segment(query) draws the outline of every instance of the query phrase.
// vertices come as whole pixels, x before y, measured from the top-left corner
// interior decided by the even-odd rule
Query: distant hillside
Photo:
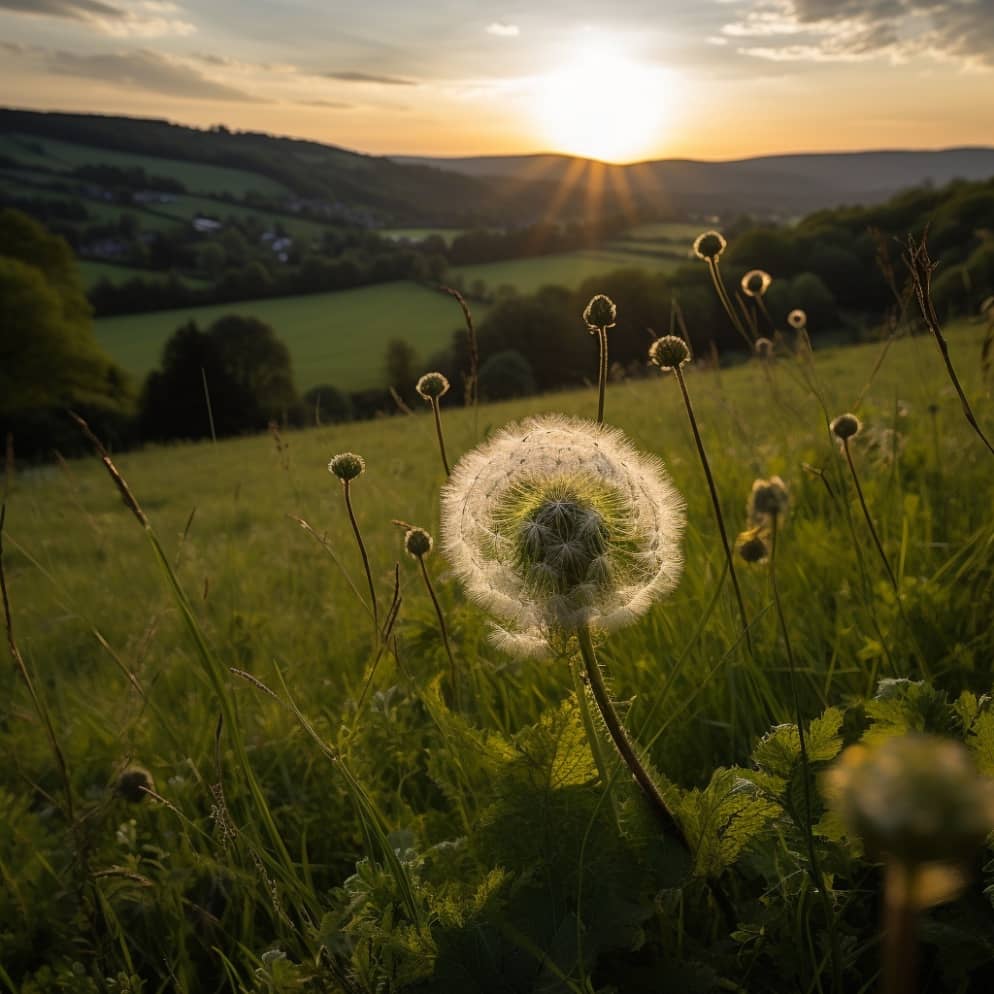
[[[395,162],[411,165],[429,166],[475,178],[498,177],[504,180],[557,184],[604,184],[608,187],[628,189],[635,203],[667,204],[677,209],[718,213],[743,210],[778,212],[806,211],[849,203],[876,203],[908,187],[930,183],[940,186],[954,179],[981,180],[994,176],[994,148],[981,147],[926,151],[887,151],[778,155],[719,162],[688,160],[661,160],[618,166],[556,154],[456,158],[394,157]]]

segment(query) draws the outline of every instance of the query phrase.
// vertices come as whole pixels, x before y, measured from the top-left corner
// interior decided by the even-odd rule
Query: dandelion
[[[772,279],[768,273],[762,270],[754,269],[746,273],[742,278],[740,284],[743,293],[752,298],[760,298],[764,296],[772,283]]]
[[[965,884],[965,869],[994,827],[994,781],[978,774],[967,750],[960,744],[928,735],[917,734],[894,737],[871,749],[861,745],[849,747],[823,781],[823,792],[851,833],[861,837],[870,853],[886,861],[883,943],[884,994],[905,994],[915,989],[917,914],[922,908],[954,899]]]
[[[778,518],[785,515],[789,506],[789,495],[784,481],[778,476],[774,476],[769,479],[758,479],[754,481],[747,505],[747,516],[754,526],[767,526]]]
[[[787,317],[788,324],[797,331],[805,330],[807,325],[807,316],[804,310],[798,308],[790,311]]]
[[[132,765],[123,770],[117,779],[116,791],[122,798],[130,803],[140,803],[148,796],[148,792],[155,790],[155,783],[151,773],[143,767],[136,765]]]
[[[376,636],[379,638],[378,606],[368,557],[351,501],[351,483],[366,471],[365,461],[361,456],[350,452],[336,454],[328,464],[329,471],[342,482],[345,504],[352,528],[360,553],[367,579]]]
[[[725,238],[718,231],[707,231],[698,236],[693,243],[693,252],[696,257],[706,262],[715,291],[721,304],[733,326],[743,338],[750,350],[753,342],[736,312],[720,274],[719,258],[727,246]]]
[[[416,384],[416,392],[430,404],[433,412],[442,463],[447,476],[451,473],[447,459],[441,423],[439,399],[450,390],[450,384],[447,378],[440,372],[430,372],[421,376]]]
[[[750,565],[763,563],[767,561],[769,554],[769,548],[761,528],[754,528],[741,533],[736,540],[736,550],[742,560]]]
[[[604,294],[597,294],[589,301],[583,313],[583,318],[591,334],[597,333],[599,346],[598,409],[597,422],[602,424],[604,416],[604,405],[608,367],[607,329],[615,326],[617,309],[612,300]]]
[[[649,361],[661,369],[672,371],[679,385],[684,404],[694,437],[699,457],[709,490],[713,509],[735,596],[748,649],[752,653],[752,644],[748,618],[735,567],[715,482],[700,432],[682,368],[690,359],[689,348],[682,338],[672,335],[666,335],[653,342],[649,350]]]
[[[862,423],[856,415],[849,413],[837,416],[830,423],[830,431],[840,443],[842,443],[855,436],[862,430]]]
[[[591,631],[610,631],[633,622],[676,585],[682,566],[680,544],[685,522],[683,502],[658,459],[639,453],[618,430],[580,419],[546,416],[511,424],[461,459],[442,492],[442,545],[471,598],[502,619],[494,641],[515,655],[566,652],[572,636],[577,640],[592,693],[617,750],[667,829],[680,830],[622,724],[607,691],[594,651]]]

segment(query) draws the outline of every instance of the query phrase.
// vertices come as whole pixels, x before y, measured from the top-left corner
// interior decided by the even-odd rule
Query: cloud
[[[896,62],[923,55],[939,59],[960,61],[967,65],[994,67],[994,0],[760,0],[734,8],[734,19],[723,25],[722,35],[743,42],[742,54],[777,61],[854,61],[886,57]]]
[[[518,25],[499,22],[493,22],[486,27],[486,33],[499,37],[518,37],[520,34],[520,29]]]
[[[17,14],[65,19],[78,22],[103,34],[118,37],[162,37],[172,35],[185,36],[196,32],[196,26],[184,18],[182,8],[169,0],[134,0],[123,7],[100,0],[0,0],[0,9]]]
[[[63,51],[49,53],[46,63],[47,71],[54,74],[92,79],[141,89],[180,98],[248,102],[267,102],[262,99],[207,77],[184,62],[168,58],[148,50],[138,49],[127,52],[84,55]]]
[[[309,99],[305,100],[295,101],[302,106],[327,109],[344,110],[354,109],[354,105],[342,102],[317,99]]]
[[[371,74],[355,71],[333,71],[320,74],[325,78],[348,82],[368,83],[381,85],[402,86],[411,86],[416,85],[413,81],[396,77]]]

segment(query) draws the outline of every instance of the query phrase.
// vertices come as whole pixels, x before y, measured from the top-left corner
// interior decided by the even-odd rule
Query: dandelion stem
[[[417,556],[425,585],[433,604],[439,625],[443,643],[450,665],[450,678],[453,694],[455,697],[457,676],[456,665],[450,645],[444,617],[426,566],[424,556]]]
[[[771,547],[769,561],[769,573],[774,602],[787,657],[791,691],[794,707],[802,771],[802,787],[804,806],[804,820],[803,827],[809,859],[809,875],[821,901],[830,939],[831,959],[833,975],[833,989],[836,994],[842,993],[841,952],[834,913],[827,890],[826,881],[819,862],[813,836],[810,773],[805,731],[798,690],[795,661],[777,584],[776,561],[778,526],[778,514],[772,514]]]
[[[753,648],[748,618],[734,565],[733,558],[724,522],[716,486],[699,429],[689,393],[682,370],[678,365],[673,370],[680,387],[685,406],[692,429],[698,453],[707,482],[725,556],[735,595],[748,650],[752,656]]]
[[[351,524],[361,556],[369,588],[374,624],[377,640],[380,638],[377,601],[367,553],[352,505],[350,491],[350,480],[343,481],[345,503]]]
[[[451,471],[449,465],[446,454],[444,439],[441,423],[440,408],[439,402],[437,397],[432,397],[431,402],[435,423],[442,463],[447,476],[451,475]]]
[[[735,312],[721,277],[717,259],[707,258],[707,263],[712,282],[720,302],[733,326],[744,340],[750,352],[753,348],[753,343],[741,321]]]
[[[898,592],[898,582],[884,550],[866,503],[849,445],[849,438],[842,440],[843,448],[865,520],[877,550],[886,570],[890,582],[894,590]]]
[[[606,386],[608,371],[608,354],[607,331],[606,327],[597,327],[597,332],[599,344],[599,385],[597,422],[603,424]]]
[[[911,898],[915,870],[894,860],[889,860],[886,866],[885,875],[883,922],[883,994],[913,994],[917,989],[917,926],[916,915]]]
[[[665,833],[675,836],[689,849],[685,836],[654,780],[637,754],[636,749],[623,725],[611,699],[597,660],[589,629],[585,624],[576,629],[585,670],[593,696],[613,742],[621,758],[628,767],[639,786],[642,790]]]

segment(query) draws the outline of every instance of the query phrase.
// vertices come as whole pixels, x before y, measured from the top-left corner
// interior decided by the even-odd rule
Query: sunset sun
[[[556,151],[612,162],[630,161],[646,156],[657,142],[674,95],[667,91],[667,74],[662,70],[641,64],[617,47],[598,39],[585,43],[559,68],[538,80],[535,110],[537,127],[545,141]]]

